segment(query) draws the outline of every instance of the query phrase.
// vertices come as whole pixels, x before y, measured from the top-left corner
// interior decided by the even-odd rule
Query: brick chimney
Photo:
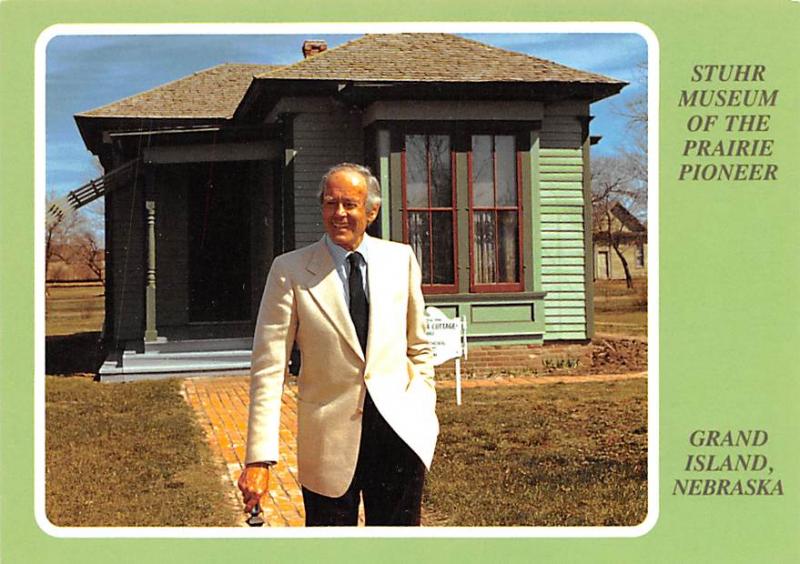
[[[327,50],[327,44],[325,40],[306,40],[303,44],[302,49],[304,58],[308,58],[314,55],[318,54]]]

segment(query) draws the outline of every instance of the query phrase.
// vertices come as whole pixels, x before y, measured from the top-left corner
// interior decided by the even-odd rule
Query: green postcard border
[[[800,216],[800,96],[795,35],[800,23],[800,3],[791,0],[678,2],[615,1],[544,3],[514,0],[498,5],[466,0],[456,5],[441,1],[401,3],[377,0],[367,7],[353,0],[318,5],[239,1],[164,4],[147,0],[134,3],[81,0],[66,2],[0,1],[0,195],[0,265],[0,408],[0,557],[5,562],[172,561],[213,562],[241,559],[347,562],[366,560],[463,562],[543,560],[609,562],[747,562],[755,560],[778,562],[800,561],[800,440],[795,413],[800,390],[800,308],[796,218]],[[36,525],[33,509],[34,376],[34,229],[34,106],[34,44],[41,31],[54,24],[87,23],[408,21],[600,22],[637,21],[651,28],[660,40],[660,244],[659,309],[660,347],[659,520],[648,534],[633,538],[510,538],[498,539],[356,538],[346,539],[54,538],[43,533]],[[693,64],[765,63],[770,84],[781,91],[780,103],[771,112],[780,179],[771,185],[678,183],[676,178],[689,110],[676,107],[680,88],[689,88]],[[672,495],[672,483],[683,474],[692,429],[768,429],[771,439],[764,451],[784,481],[785,495],[765,498]]]

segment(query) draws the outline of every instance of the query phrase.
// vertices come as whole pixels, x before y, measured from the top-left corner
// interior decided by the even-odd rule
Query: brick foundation
[[[532,374],[571,370],[591,367],[592,357],[592,343],[584,344],[563,344],[495,345],[471,345],[468,349],[468,359],[461,362],[462,375],[477,377],[504,374]],[[453,376],[456,362],[452,360],[436,367],[437,376]]]

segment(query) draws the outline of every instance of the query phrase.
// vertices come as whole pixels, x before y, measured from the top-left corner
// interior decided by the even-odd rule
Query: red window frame
[[[433,212],[450,212],[453,236],[451,241],[453,256],[453,284],[422,283],[422,289],[425,294],[438,294],[457,293],[459,288],[458,265],[458,232],[455,152],[453,150],[454,137],[451,133],[417,132],[408,131],[403,134],[403,146],[401,154],[402,196],[402,230],[404,243],[409,244],[409,213],[427,212],[428,222],[431,232],[429,244],[429,271],[433,280],[434,267],[433,236]],[[427,188],[428,206],[424,207],[409,207],[407,196],[407,166],[405,138],[410,135],[424,135],[426,139]],[[431,163],[428,138],[433,135],[446,135],[449,139],[450,148],[451,192],[451,207],[436,207],[432,205],[432,192]],[[418,257],[421,262],[423,257]]]
[[[468,215],[470,267],[470,292],[475,293],[504,292],[515,292],[524,290],[523,267],[523,230],[522,183],[522,162],[518,137],[512,134],[516,167],[516,187],[517,195],[516,206],[497,206],[497,170],[496,137],[503,133],[487,132],[474,132],[469,138],[468,165]],[[479,283],[475,281],[476,270],[474,252],[474,215],[476,211],[494,211],[495,240],[496,244],[495,259],[495,271],[499,270],[498,258],[499,254],[498,211],[517,211],[517,282]],[[486,135],[492,138],[493,183],[494,206],[473,206],[473,158],[472,135]]]

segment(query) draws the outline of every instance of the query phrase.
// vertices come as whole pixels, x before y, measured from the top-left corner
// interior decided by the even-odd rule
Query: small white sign
[[[433,365],[437,366],[451,359],[456,359],[456,388],[457,404],[461,405],[461,382],[460,357],[467,357],[466,336],[466,318],[449,319],[442,311],[429,305],[426,309],[426,334],[432,346],[434,356]]]
[[[439,365],[449,360],[462,356],[463,352],[462,340],[463,328],[463,324],[461,319],[448,319],[442,311],[434,307],[426,307],[427,321],[426,334],[433,348],[434,356],[434,365]]]

